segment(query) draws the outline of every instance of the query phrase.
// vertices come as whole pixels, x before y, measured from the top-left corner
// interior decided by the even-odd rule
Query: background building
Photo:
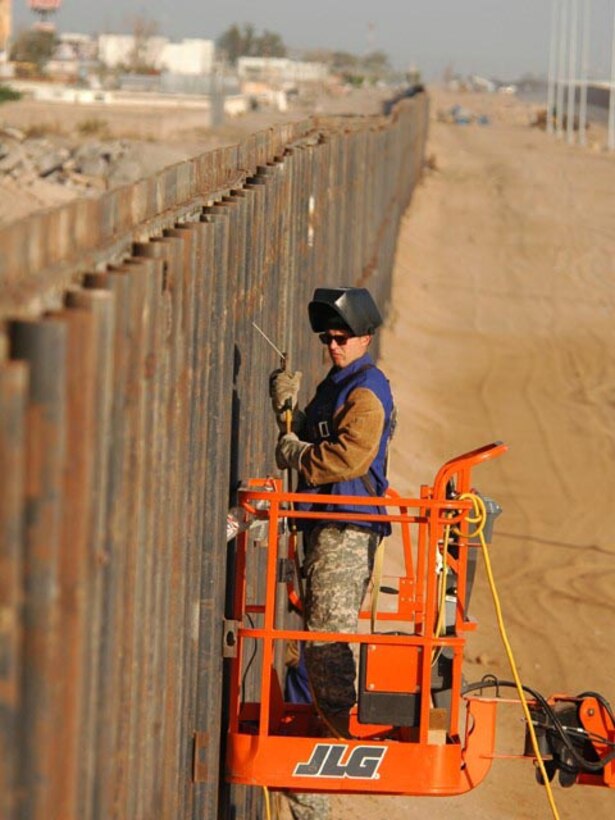
[[[152,36],[141,38],[126,34],[103,34],[98,37],[98,55],[100,62],[110,68],[133,65],[137,61],[156,69],[161,69],[161,56],[165,46],[168,42],[168,38],[157,36]]]
[[[180,42],[171,42],[167,37],[153,36],[138,38],[133,35],[105,34],[98,37],[98,59],[109,68],[128,67],[139,63],[141,68],[147,66],[156,71],[166,71],[172,74],[199,76],[211,74],[215,55],[214,41],[201,39],[185,39]]]
[[[283,58],[257,57],[239,57],[237,64],[239,79],[281,84],[290,83],[322,82],[329,76],[329,70],[326,64],[317,62],[304,62]]]
[[[206,75],[212,73],[215,53],[214,42],[210,40],[196,39],[185,39],[178,43],[168,42],[165,46],[161,56],[162,68],[173,74],[186,75]]]

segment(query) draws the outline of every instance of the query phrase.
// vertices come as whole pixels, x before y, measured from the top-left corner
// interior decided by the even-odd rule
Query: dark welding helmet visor
[[[375,331],[382,323],[382,318],[376,305],[368,290],[364,288],[346,287],[339,288],[317,288],[308,307],[309,318],[312,329],[316,334],[330,330],[345,330],[355,336],[373,335]]]

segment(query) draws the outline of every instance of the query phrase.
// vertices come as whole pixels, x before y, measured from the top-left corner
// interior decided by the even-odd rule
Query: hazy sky
[[[386,50],[394,67],[403,68],[416,64],[429,79],[439,74],[448,63],[461,73],[481,73],[512,79],[527,71],[546,75],[548,63],[551,0],[200,0],[114,0],[64,0],[57,22],[59,30],[91,33],[112,32],[130,32],[130,19],[136,15],[146,15],[157,22],[161,33],[173,38],[196,37],[215,39],[232,23],[252,23],[259,31],[266,28],[279,33],[289,49],[326,48],[344,50],[359,54],[376,49]],[[610,38],[614,0],[591,0],[593,21],[592,66],[597,77],[609,74]],[[28,25],[32,19],[27,0],[14,0],[15,27]],[[586,0],[577,0],[580,8]]]

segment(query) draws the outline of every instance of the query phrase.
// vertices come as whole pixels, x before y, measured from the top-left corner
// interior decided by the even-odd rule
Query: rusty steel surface
[[[427,100],[421,94],[398,105],[388,117],[317,118],[254,135],[240,145],[211,152],[96,200],[62,205],[0,231],[0,816],[9,820],[258,817],[263,797],[252,788],[223,785],[224,697],[223,625],[232,595],[234,544],[226,542],[226,513],[246,477],[276,472],[273,456],[277,430],[270,411],[266,380],[280,359],[252,325],[255,321],[288,357],[290,368],[303,370],[305,395],[312,391],[323,370],[324,356],[305,319],[305,307],[316,285],[365,284],[386,312],[399,223],[421,171],[427,124]],[[249,585],[263,589],[265,550],[250,553]],[[249,694],[259,674],[257,661],[242,684]]]

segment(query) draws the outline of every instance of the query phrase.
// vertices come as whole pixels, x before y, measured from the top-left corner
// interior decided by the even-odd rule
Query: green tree
[[[254,28],[250,25],[244,25],[243,30],[234,23],[219,37],[216,44],[219,50],[224,53],[225,57],[231,65],[236,65],[238,58],[245,55],[249,52],[254,35]]]
[[[364,69],[374,74],[381,75],[386,73],[390,70],[388,55],[383,51],[374,51],[364,56],[361,62]]]
[[[256,42],[257,54],[253,56],[276,57],[285,57],[287,52],[286,48],[279,34],[268,30],[264,30],[261,36],[257,38]]]
[[[358,67],[359,60],[355,54],[343,51],[334,51],[331,55],[331,66],[334,71],[343,72],[352,72]]]
[[[22,99],[22,94],[7,86],[0,84],[0,104],[7,102],[16,101]]]
[[[18,62],[24,62],[34,64],[38,72],[42,71],[45,65],[52,56],[58,41],[54,32],[42,30],[31,29],[20,32],[14,41],[11,51],[11,60]]]
[[[256,34],[253,24],[245,24],[240,27],[236,24],[232,24],[217,40],[217,47],[224,54],[231,65],[236,65],[238,57],[247,56],[283,57],[287,54],[286,48],[279,34],[265,29],[261,35]]]
[[[131,19],[131,25],[134,45],[129,56],[129,64],[127,67],[129,72],[139,74],[147,74],[152,73],[155,69],[151,62],[148,52],[150,40],[159,33],[159,27],[157,22],[149,18],[147,15],[140,14]]]

